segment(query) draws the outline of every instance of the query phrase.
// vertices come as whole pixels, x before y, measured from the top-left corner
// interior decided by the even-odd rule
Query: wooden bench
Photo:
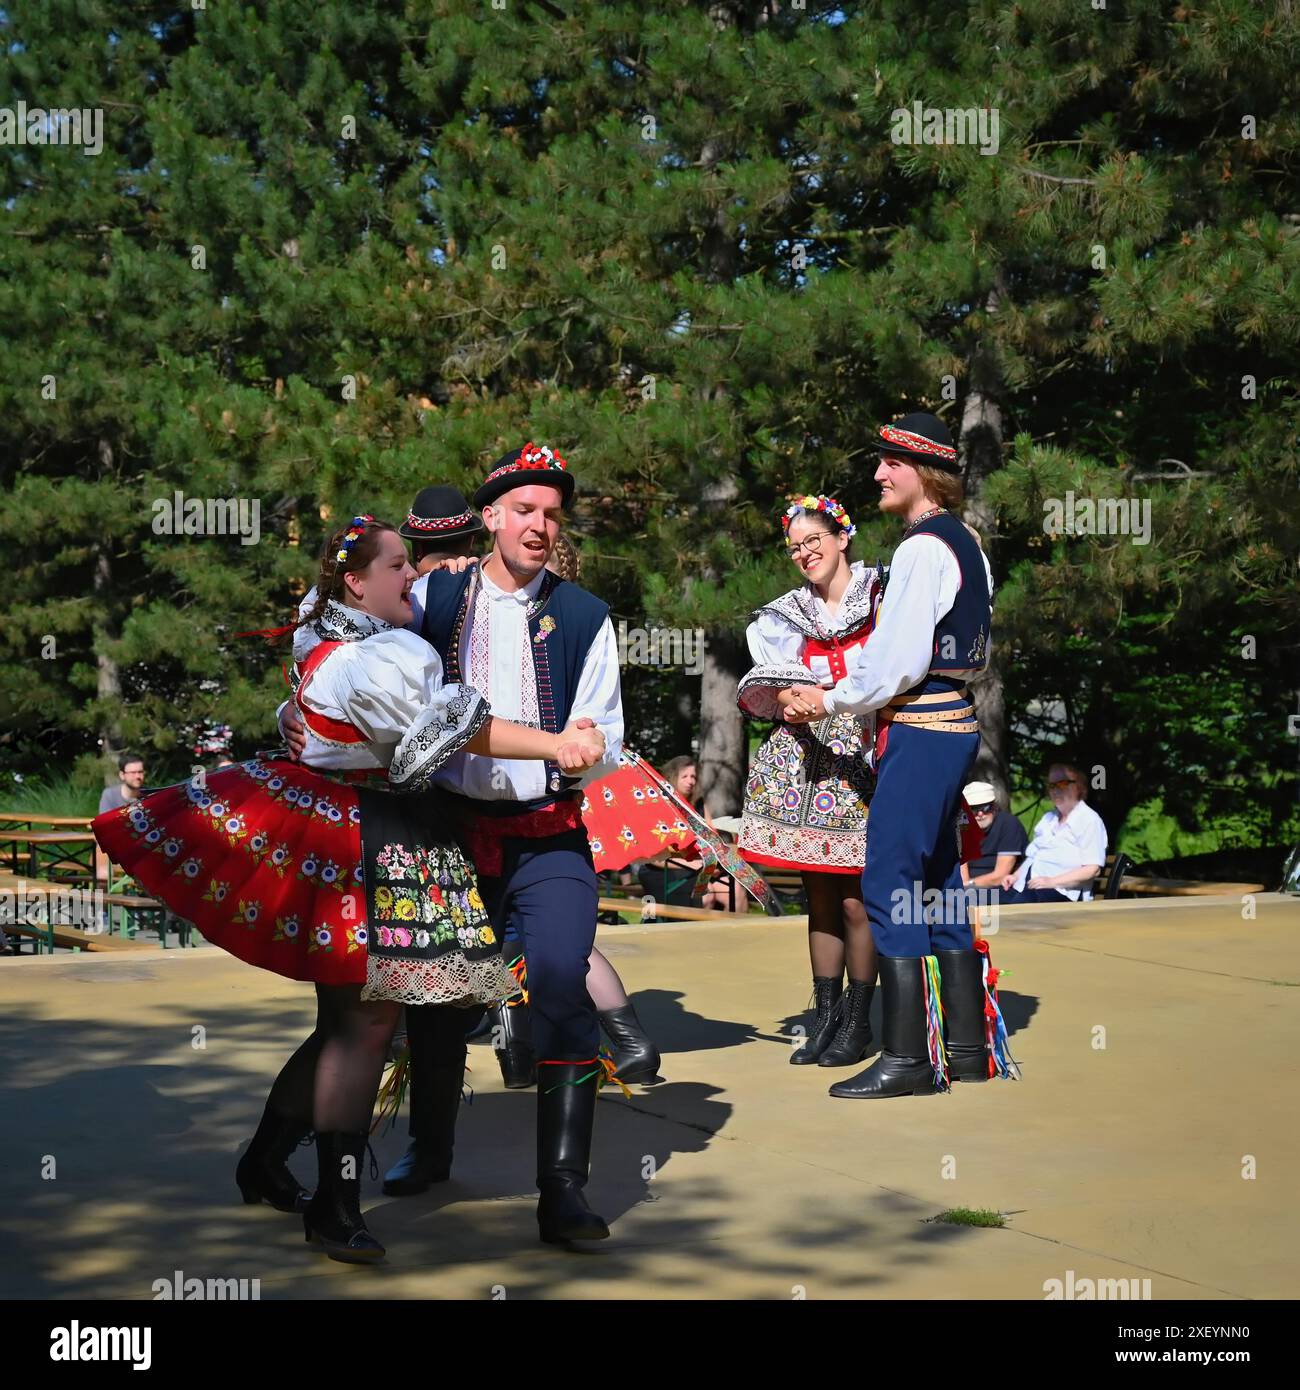
[[[105,892],[99,887],[74,888],[64,883],[15,875],[6,870],[0,870],[0,892],[25,897],[28,901],[45,899],[47,903],[51,893],[61,900],[71,893],[91,893],[96,904],[108,909],[108,927],[106,932],[86,932],[93,938],[134,942],[141,926],[136,917],[151,917],[150,929],[155,930],[164,949],[168,948],[168,931],[176,930],[181,947],[195,944],[190,939],[195,929],[191,923],[171,913],[164,903],[154,898],[124,891]],[[43,940],[48,928],[42,923],[31,932],[12,930],[3,922],[10,935],[26,936],[40,935]],[[120,913],[120,935],[115,928],[113,909]]]
[[[751,865],[760,874],[783,904],[790,902],[798,904],[806,910],[807,906],[802,876],[798,871],[778,870],[758,865]]]
[[[43,946],[52,954],[55,946],[94,953],[153,949],[146,944],[125,936],[111,936],[106,933],[93,933],[69,926],[19,923],[2,923],[6,938],[30,938],[36,941],[38,949]]]
[[[732,921],[743,914],[731,914],[715,910],[671,905],[654,901],[650,904],[644,904],[642,895],[636,898],[602,897],[598,898],[598,913],[614,915],[620,919],[624,916],[632,916],[641,921]]]
[[[94,817],[62,816],[52,816],[23,812],[0,812],[0,826],[8,826],[17,828],[32,829],[39,827],[51,829],[68,829],[89,831]]]
[[[1125,879],[1124,891],[1143,896],[1214,896],[1222,895],[1243,896],[1266,891],[1264,884],[1214,881],[1205,881],[1151,877]]]
[[[145,946],[130,936],[114,936],[109,932],[90,930],[48,920],[52,915],[50,899],[65,900],[71,891],[66,885],[41,880],[35,881],[0,875],[0,893],[13,895],[16,907],[20,905],[25,916],[30,909],[44,905],[46,921],[0,921],[7,938],[15,940],[30,939],[36,943],[38,954],[43,948],[52,953],[57,945],[77,951],[103,952]]]

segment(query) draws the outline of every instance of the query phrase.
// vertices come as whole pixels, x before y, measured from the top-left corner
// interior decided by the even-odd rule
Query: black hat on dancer
[[[880,427],[876,444],[881,452],[907,457],[915,463],[921,463],[956,474],[961,472],[949,429],[937,416],[924,412],[915,412],[904,417],[893,424]]]
[[[569,509],[575,489],[575,480],[567,470],[567,462],[550,448],[529,442],[520,449],[502,456],[494,465],[484,482],[473,495],[473,505],[480,510],[488,506],[506,492],[518,487],[542,483],[556,486],[561,490],[563,508]]]
[[[484,529],[482,521],[458,489],[446,486],[429,486],[420,491],[412,504],[407,518],[398,528],[399,535],[412,540],[450,540],[474,534]]]

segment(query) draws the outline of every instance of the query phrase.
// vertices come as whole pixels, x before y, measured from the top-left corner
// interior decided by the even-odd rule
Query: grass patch
[[[97,814],[100,795],[103,789],[103,782],[87,783],[68,773],[58,773],[48,777],[34,775],[21,779],[11,774],[0,780],[0,811],[52,816],[93,816]]]
[[[935,1222],[976,1227],[1005,1227],[1007,1218],[1001,1213],[993,1210],[958,1207],[943,1212],[930,1219]]]

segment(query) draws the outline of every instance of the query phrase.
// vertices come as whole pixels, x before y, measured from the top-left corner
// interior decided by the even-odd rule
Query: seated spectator
[[[118,757],[118,782],[103,789],[99,804],[99,814],[115,810],[129,803],[140,799],[145,780],[144,762],[140,755],[125,751]],[[97,844],[94,851],[96,881],[107,882],[109,875],[109,863]]]
[[[732,890],[730,876],[720,875],[711,879],[699,898],[693,892],[697,877],[704,864],[703,858],[687,850],[650,860],[636,867],[637,877],[647,894],[668,905],[700,907],[710,910],[730,910]],[[694,800],[698,779],[696,759],[688,755],[680,755],[669,760],[661,769],[662,775],[681,799],[707,819],[707,812]]]
[[[692,756],[680,755],[669,760],[662,768],[662,774],[678,795],[694,809],[698,809],[695,797],[698,778],[696,761]]]
[[[634,865],[634,872],[644,895],[666,905],[694,907],[698,905],[693,895],[693,889],[702,863],[698,860],[693,862],[671,855],[667,858],[643,861]]]
[[[145,779],[144,763],[140,755],[124,752],[118,758],[118,780],[116,784],[106,787],[100,797],[99,814],[118,809],[128,803],[139,799]]]
[[[963,795],[982,837],[981,853],[961,865],[962,883],[981,888],[1000,887],[1004,879],[1013,874],[1028,845],[1028,837],[1018,818],[997,805],[995,789],[987,782],[973,782],[964,788]]]
[[[1078,768],[1068,763],[1053,763],[1048,771],[1047,786],[1054,807],[1038,821],[1025,860],[1016,874],[1003,877],[999,900],[1002,905],[1091,900],[1091,884],[1107,858],[1108,837],[1104,823],[1085,801],[1086,783]]]

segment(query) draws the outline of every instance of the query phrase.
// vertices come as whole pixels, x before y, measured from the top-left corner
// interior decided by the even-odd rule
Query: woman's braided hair
[[[354,518],[348,525],[329,536],[322,547],[318,576],[315,583],[316,599],[310,610],[294,626],[302,627],[316,620],[331,600],[342,602],[345,594],[344,575],[365,569],[378,555],[382,533],[396,531],[396,527],[389,523],[366,516]]]

